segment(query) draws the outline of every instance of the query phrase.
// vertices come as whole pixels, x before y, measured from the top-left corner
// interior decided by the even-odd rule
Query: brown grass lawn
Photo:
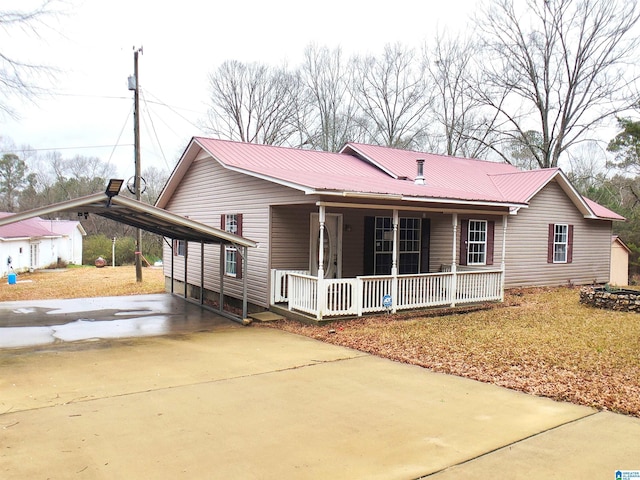
[[[104,267],[100,268],[86,266],[47,271],[47,270],[18,274],[16,285],[8,285],[6,276],[0,283],[0,301],[29,300],[41,299],[90,297],[147,294],[164,292],[164,276],[161,268],[142,268],[142,282],[136,282],[135,266]]]
[[[432,316],[424,312],[402,315],[370,317],[318,326],[310,326],[287,320],[267,325],[328,342],[353,348],[398,361],[419,365],[434,371],[463,376],[530,393],[640,417],[640,314],[599,310],[579,304],[579,290],[574,288],[549,288],[520,290],[507,292],[505,303],[472,313]],[[17,285],[8,285],[5,277],[0,284],[0,301],[144,294],[165,292],[162,269],[143,268],[143,282],[136,283],[134,266],[97,268],[93,267],[69,268],[58,272],[19,274]]]
[[[533,289],[507,292],[505,304],[487,310],[443,316],[405,315],[372,317],[320,326],[309,326],[290,321],[283,321],[273,326],[328,342],[353,348],[398,361],[418,365],[435,371],[462,376],[533,394],[633,415],[640,416],[640,314],[599,310],[579,304],[579,288],[555,288],[551,289]]]

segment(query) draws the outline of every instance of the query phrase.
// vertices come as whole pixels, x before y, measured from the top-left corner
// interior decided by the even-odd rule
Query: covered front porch
[[[374,271],[359,275],[342,275],[342,245],[349,242],[359,244],[364,256],[369,255],[365,228],[351,240],[342,238],[351,234],[352,229],[359,232],[359,227],[343,224],[341,213],[346,206],[318,201],[316,211],[309,214],[309,268],[272,268],[270,282],[271,288],[270,303],[320,320],[379,312],[393,313],[404,310],[434,307],[454,307],[459,305],[503,300],[507,214],[503,213],[498,217],[494,211],[473,210],[465,213],[433,211],[426,216],[427,208],[420,212],[399,208],[378,209],[377,221],[382,218],[388,219],[388,226],[374,232],[373,249],[382,251],[374,256],[379,265],[374,265]],[[490,232],[486,225],[477,238],[469,239],[466,230],[461,247],[460,227],[469,228],[459,216],[478,218],[501,218],[502,234],[498,242],[493,241],[494,220],[490,220]],[[372,205],[350,205],[347,216],[355,225],[359,220],[353,211],[372,207]],[[494,266],[493,251],[496,244],[500,246],[501,262]],[[468,258],[465,245],[472,240],[478,241]],[[360,213],[361,224],[366,224],[366,213]],[[407,271],[411,264],[415,266],[417,273]],[[348,255],[355,255],[353,245]],[[421,220],[412,223],[405,219]],[[408,246],[412,240],[414,247]],[[389,273],[381,273],[385,268]],[[406,228],[407,223],[413,227]]]

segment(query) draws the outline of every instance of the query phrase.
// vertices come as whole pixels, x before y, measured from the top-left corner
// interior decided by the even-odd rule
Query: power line
[[[68,150],[84,149],[107,148],[114,148],[127,146],[128,148],[134,144],[117,144],[115,145],[104,145],[82,146],[54,147],[46,148],[33,148],[29,147],[25,148],[20,147],[12,150],[0,151],[0,153],[5,154],[14,153],[17,151],[45,151]]]
[[[54,93],[51,95],[56,96],[74,97],[83,98],[88,98],[109,99],[130,100],[130,97],[120,96],[99,95],[89,94],[62,93]]]
[[[147,117],[148,117],[151,124],[151,128],[155,137],[158,146],[162,155],[162,157],[168,170],[170,170],[170,168],[163,149],[159,139],[158,136],[153,120],[152,116],[150,114],[150,110],[151,109],[147,108]],[[145,105],[147,104],[146,95],[143,94],[146,92],[142,91],[143,95],[142,95]]]
[[[148,94],[157,100],[155,102],[151,101],[147,103],[154,103],[165,107],[189,124],[199,130],[201,128],[190,120],[176,110],[177,108],[181,108],[186,111],[202,114],[199,112],[192,110],[180,107],[173,107],[163,102],[157,97],[147,90],[144,91]]]
[[[133,107],[134,106],[131,106],[127,115],[124,123],[116,141],[116,143],[113,147],[112,151],[107,161],[108,166],[110,164],[116,147],[120,146],[119,143],[125,128],[127,126]],[[127,146],[132,146],[132,144],[127,144]]]

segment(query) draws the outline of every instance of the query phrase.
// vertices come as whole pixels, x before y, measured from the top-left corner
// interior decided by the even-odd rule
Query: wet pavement
[[[162,295],[0,303],[0,341],[13,347],[37,342],[57,347],[0,348],[0,479],[9,480],[31,478],[72,478],[87,479],[140,478],[168,479],[182,478],[280,480],[284,478],[350,480],[354,479],[411,480],[426,478],[520,479],[577,478],[612,478],[619,469],[640,469],[640,419],[541,398],[462,378],[437,373],[273,329],[241,326],[174,295]]]
[[[231,321],[199,306],[171,294],[154,294],[148,295],[52,300],[0,302],[0,348],[10,348],[33,347],[59,343],[89,340],[155,336],[206,331],[221,327],[239,326]]]

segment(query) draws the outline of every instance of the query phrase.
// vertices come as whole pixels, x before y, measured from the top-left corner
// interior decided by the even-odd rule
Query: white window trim
[[[488,243],[487,239],[488,235],[488,220],[473,219],[469,219],[467,227],[467,265],[473,265],[482,266],[486,265],[487,257]],[[484,240],[480,241],[472,240],[471,231],[472,226],[474,223],[480,223],[484,225]],[[478,254],[478,252],[474,252],[471,246],[474,245],[483,245],[482,256],[482,262],[475,262],[471,259]]]
[[[224,268],[224,272],[225,276],[232,277],[237,277],[237,268],[238,256],[236,247],[230,246],[225,246],[224,253],[225,251]],[[235,261],[231,262],[230,263],[228,255],[231,253],[235,253],[234,260]],[[235,272],[229,272],[229,268],[228,268],[231,263],[235,266]]]
[[[553,264],[563,264],[568,263],[569,236],[569,225],[562,223],[554,224],[553,243]],[[556,260],[556,246],[564,246],[564,260]],[[562,242],[556,241],[557,236],[558,232],[557,231],[558,227],[564,227],[564,236],[565,240]]]
[[[175,256],[184,257],[186,256],[187,247],[187,243],[185,240],[177,239],[176,238],[175,247]]]
[[[225,258],[224,259],[224,275],[228,277],[237,277],[238,265],[238,255],[237,248],[234,246],[226,245],[224,251]],[[238,226],[237,214],[225,214],[225,231],[233,234],[237,234]],[[229,254],[234,252],[234,258],[233,262],[229,262]],[[232,263],[234,267],[234,272],[229,272],[229,267]]]

